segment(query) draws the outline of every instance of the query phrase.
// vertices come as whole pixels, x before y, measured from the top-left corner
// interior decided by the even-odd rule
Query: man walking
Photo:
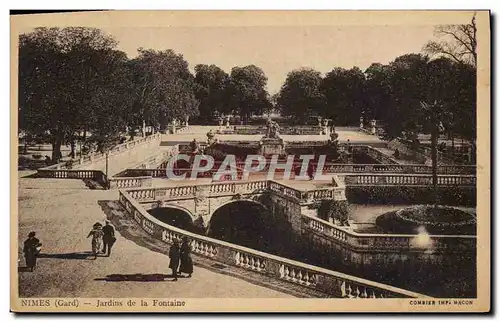
[[[103,233],[104,233],[103,238],[103,246],[102,253],[105,253],[107,257],[109,257],[111,253],[111,249],[116,240],[115,236],[115,232],[114,228],[110,224],[108,220],[105,220],[105,225],[102,229]]]

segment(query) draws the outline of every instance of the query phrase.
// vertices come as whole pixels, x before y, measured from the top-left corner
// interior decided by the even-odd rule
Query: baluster
[[[280,278],[284,278],[286,276],[285,269],[284,265],[282,264],[280,264],[279,273],[280,274]]]
[[[350,285],[349,283],[346,289],[346,297],[347,297],[351,298],[352,296],[351,294],[352,290]]]
[[[303,276],[301,270],[298,270],[296,276],[297,282],[300,284],[302,284],[302,278]]]
[[[285,266],[285,278],[286,280],[290,280],[291,278],[290,276],[291,272],[290,268],[287,266]]]
[[[302,284],[304,284],[308,286],[310,285],[309,280],[309,274],[306,270],[302,277]]]

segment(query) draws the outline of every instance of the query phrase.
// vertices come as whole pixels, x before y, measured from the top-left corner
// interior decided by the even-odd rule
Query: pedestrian
[[[310,180],[313,180],[314,178],[314,165],[311,164],[311,162],[308,166],[307,172]]]
[[[169,267],[172,271],[173,281],[177,281],[177,271],[179,266],[180,254],[179,241],[176,239],[174,239],[173,244],[170,248],[169,254],[170,260]]]
[[[25,258],[26,264],[26,266],[32,273],[36,267],[36,265],[37,257],[41,249],[42,244],[40,243],[39,239],[35,238],[36,234],[35,232],[31,232],[28,234],[28,238],[29,239],[25,240],[23,250]]]
[[[103,247],[101,252],[105,254],[108,258],[110,256],[112,247],[116,241],[115,235],[115,231],[113,227],[107,219],[104,224],[106,225],[102,228],[103,234]]]
[[[94,256],[94,259],[96,259],[101,246],[103,234],[102,228],[102,224],[98,223],[94,223],[93,228],[89,233],[87,237],[87,238],[91,236],[92,236],[92,252]]]
[[[186,235],[182,239],[182,244],[180,248],[180,266],[179,273],[184,273],[188,274],[188,278],[192,277],[193,269],[193,264],[192,260],[191,255],[192,248]]]

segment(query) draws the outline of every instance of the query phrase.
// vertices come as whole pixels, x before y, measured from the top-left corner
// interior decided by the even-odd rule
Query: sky
[[[427,41],[435,39],[433,33],[434,25],[386,25],[332,26],[306,26],[250,26],[198,27],[100,27],[107,33],[113,36],[119,43],[119,49],[127,53],[129,58],[135,57],[139,47],[161,50],[171,49],[182,54],[187,61],[192,72],[196,64],[215,64],[228,73],[235,66],[243,66],[253,64],[262,68],[268,78],[268,91],[272,94],[278,91],[285,80],[288,72],[303,67],[312,68],[324,74],[336,67],[350,68],[357,66],[364,70],[374,63],[388,63],[401,55],[409,53],[419,53]]]

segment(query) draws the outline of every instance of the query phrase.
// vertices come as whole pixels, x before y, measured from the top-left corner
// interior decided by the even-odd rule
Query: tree
[[[280,110],[283,115],[290,116],[296,121],[303,120],[305,115],[318,114],[322,111],[324,103],[324,98],[320,88],[322,80],[320,72],[310,69],[299,69],[288,73],[287,77],[276,99],[278,109]]]
[[[469,64],[475,67],[477,66],[477,41],[476,36],[477,32],[476,21],[476,13],[474,13],[470,23],[463,25],[440,25],[435,28],[435,35],[441,39],[445,39],[438,41],[431,41],[426,44],[423,49],[426,52],[432,55],[443,55],[459,63]]]
[[[195,81],[197,85],[196,90],[196,97],[200,103],[199,110],[199,117],[200,121],[205,122],[213,121],[216,113],[223,114],[228,113],[229,104],[227,94],[227,88],[229,81],[229,75],[216,65],[208,65],[200,64],[195,66]]]
[[[366,105],[363,111],[365,119],[387,120],[393,104],[392,103],[391,87],[390,80],[392,76],[391,66],[378,63],[374,63],[365,71],[366,79],[366,83],[365,87],[366,91]]]
[[[238,114],[245,123],[253,114],[262,115],[263,111],[268,105],[268,94],[266,89],[267,83],[267,78],[261,68],[254,65],[250,65],[243,67],[232,67],[228,89],[228,93],[230,105],[230,110]]]
[[[414,136],[422,130],[422,125],[420,121],[422,114],[420,103],[423,97],[425,97],[426,74],[426,65],[429,60],[427,56],[416,54],[408,54],[397,57],[394,61],[387,65],[373,64],[367,69],[366,74],[365,91],[366,95],[364,111],[367,115],[381,121],[385,129],[386,136],[390,139],[403,136],[410,138],[417,138]]]
[[[92,104],[95,93],[107,82],[116,65],[123,61],[124,54],[115,49],[117,43],[113,38],[94,28],[72,27],[68,28],[37,28],[32,32],[20,36],[19,49],[19,102],[20,128],[29,133],[49,133],[53,149],[52,158],[55,162],[61,158],[61,145],[66,142],[73,142],[75,138],[75,132],[89,127],[95,118],[94,113],[96,106]]]
[[[354,67],[348,70],[341,68],[335,68],[327,74],[323,80],[321,87],[326,100],[325,108],[322,114],[324,117],[333,119],[334,124],[349,125],[358,124],[359,118],[365,105],[365,77],[363,72],[358,67]]]
[[[164,130],[169,122],[175,119],[184,119],[184,117],[197,115],[198,111],[198,103],[194,95],[195,84],[193,75],[189,72],[187,63],[181,54],[177,54],[172,50],[159,51],[148,49],[139,48],[139,56],[130,62],[130,67],[132,75],[132,81],[134,85],[133,94],[134,95],[132,112],[130,121],[132,126],[139,127],[143,126],[143,132],[146,123],[160,130]]]

